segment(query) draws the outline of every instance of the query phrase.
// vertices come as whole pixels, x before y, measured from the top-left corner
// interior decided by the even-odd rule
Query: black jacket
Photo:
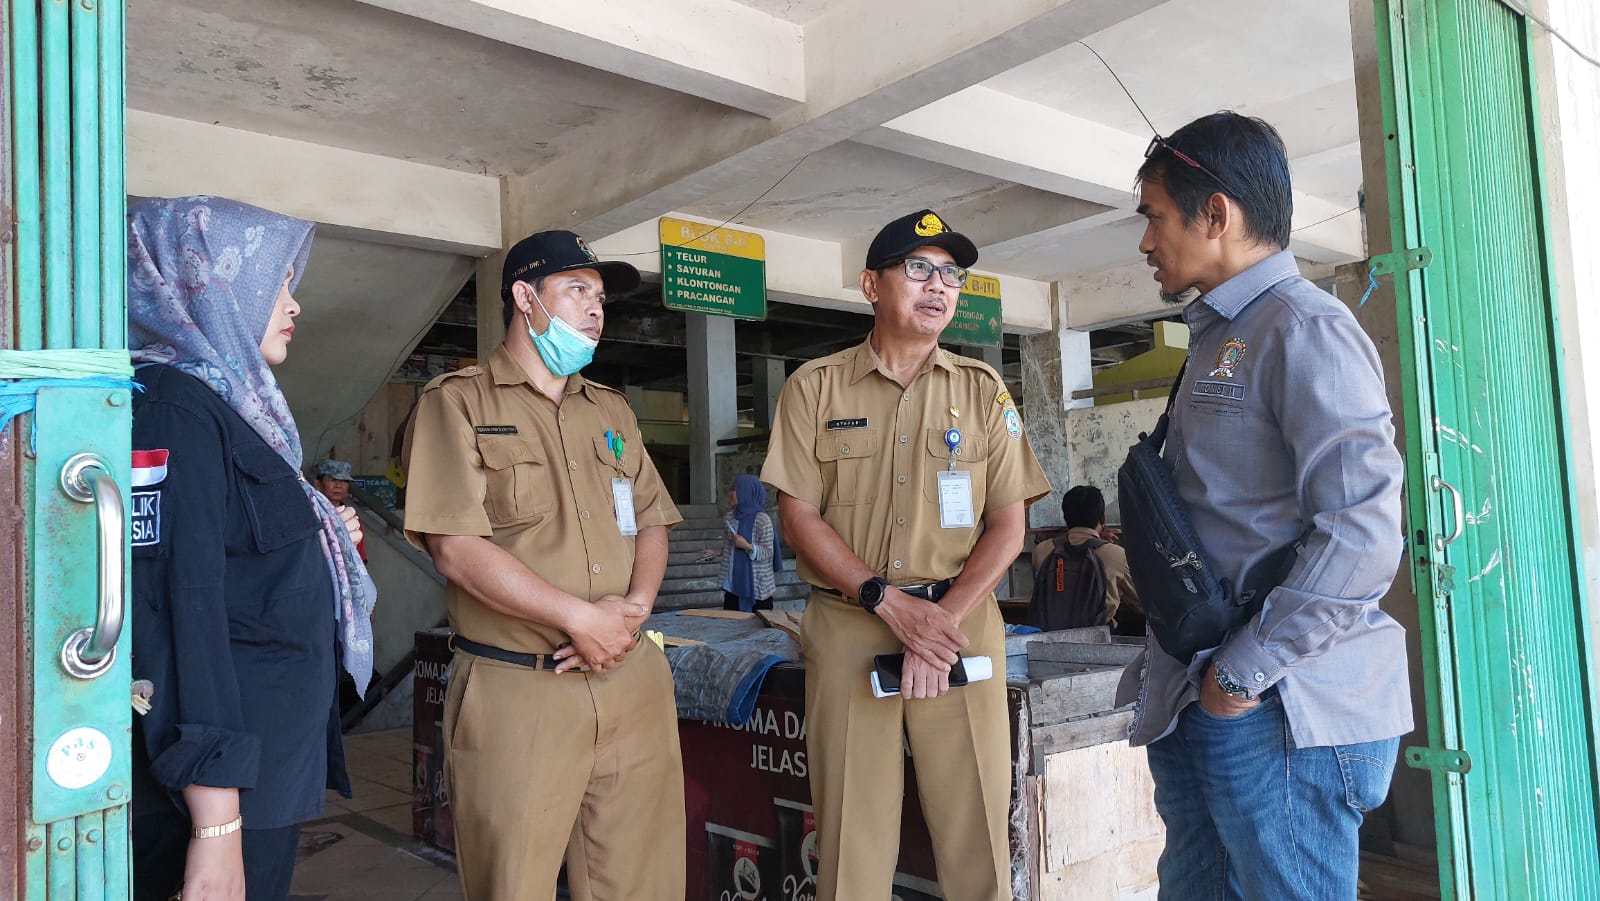
[[[322,810],[325,787],[350,795],[339,728],[334,590],[318,537],[319,524],[297,473],[203,382],[166,365],[141,366],[135,378],[147,390],[134,393],[133,446],[136,452],[167,450],[165,471],[136,468],[133,492],[132,603],[130,610],[134,677],[154,683],[151,711],[135,718],[135,817],[142,805],[175,802],[182,809],[181,789],[191,784],[241,788],[241,811],[246,828],[278,828],[311,819]]]

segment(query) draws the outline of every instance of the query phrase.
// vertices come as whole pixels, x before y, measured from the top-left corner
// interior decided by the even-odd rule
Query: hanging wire
[[[1360,210],[1360,206],[1358,205],[1311,223],[1292,229],[1291,233],[1300,231],[1321,225],[1341,217]]]
[[[1592,66],[1600,69],[1600,59],[1582,49],[1562,32],[1517,0],[1498,0],[1501,4],[1531,20],[1547,33],[1566,46],[1580,58]]]
[[[808,152],[798,160],[777,181],[731,216],[721,222],[681,244],[667,244],[662,246],[673,247],[686,247],[724,228],[738,219],[763,199],[774,191],[812,155]],[[647,251],[622,253],[605,253],[606,258],[619,257],[649,256],[659,253],[662,248],[658,247]]]

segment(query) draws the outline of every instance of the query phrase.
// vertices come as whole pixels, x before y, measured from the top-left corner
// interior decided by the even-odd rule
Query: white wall
[[[1068,443],[1074,484],[1086,484],[1101,488],[1107,502],[1107,522],[1114,523],[1120,522],[1120,512],[1117,508],[1116,473],[1140,433],[1151,431],[1165,407],[1165,395],[1116,404],[1068,410]]]
[[[1558,40],[1547,39],[1550,56],[1540,67],[1540,93],[1543,103],[1558,300],[1564,350],[1580,522],[1583,532],[1584,568],[1593,627],[1600,629],[1600,458],[1600,444],[1594,433],[1600,425],[1600,69],[1584,60]],[[1600,10],[1592,0],[1547,0],[1547,17],[1550,24],[1590,55],[1600,59]]]

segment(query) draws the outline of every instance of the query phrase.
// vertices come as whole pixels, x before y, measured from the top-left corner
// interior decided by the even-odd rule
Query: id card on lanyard
[[[621,534],[625,536],[636,536],[638,532],[636,521],[631,479],[618,477],[611,479],[615,515]]]

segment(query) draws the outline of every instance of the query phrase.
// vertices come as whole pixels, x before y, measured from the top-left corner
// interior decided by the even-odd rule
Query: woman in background
[[[299,433],[270,367],[285,362],[300,308],[292,295],[307,261],[313,225],[221,198],[141,199],[129,207],[129,319],[138,390],[133,397],[135,536],[132,551],[132,665],[134,678],[148,683],[148,710],[134,722],[132,831],[135,901],[165,901],[181,890],[184,901],[280,901],[289,895],[300,823],[321,814],[326,787],[350,796],[339,729],[337,653],[362,690],[370,680],[372,584],[354,549],[361,530],[352,510],[343,516],[302,478]]]
[[[770,517],[764,511],[765,487],[754,473],[736,476],[729,494],[730,509],[724,518],[726,530],[724,543],[720,553],[723,560],[720,579],[724,592],[724,609],[746,611],[772,609],[775,586],[774,573],[782,569],[781,549]]]

